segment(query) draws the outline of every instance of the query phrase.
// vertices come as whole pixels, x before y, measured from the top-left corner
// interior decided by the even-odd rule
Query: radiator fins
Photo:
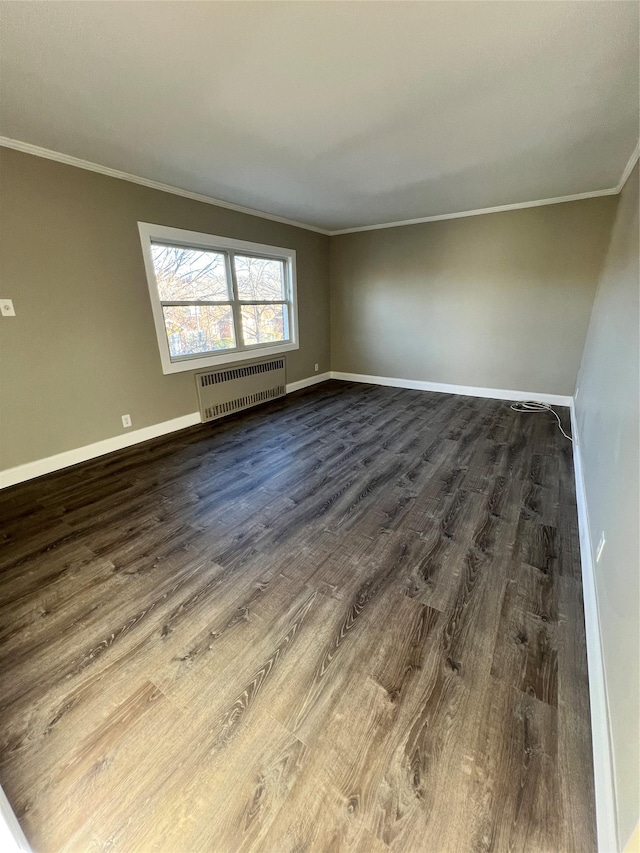
[[[285,395],[285,390],[284,386],[278,386],[273,388],[258,392],[206,408],[204,412],[204,420],[211,420],[226,414],[229,414],[250,407],[259,403]]]
[[[285,358],[278,358],[234,367],[208,371],[196,374],[196,384],[200,406],[200,412],[204,423],[221,417],[282,396],[286,393]]]
[[[211,385],[217,384],[269,372],[276,370],[283,370],[285,367],[285,362],[283,358],[270,361],[251,364],[240,367],[214,371],[198,374],[201,387],[207,387]]]

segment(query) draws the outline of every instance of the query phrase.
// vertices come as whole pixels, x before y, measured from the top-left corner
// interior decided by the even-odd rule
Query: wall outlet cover
[[[0,315],[7,317],[16,316],[15,311],[12,300],[4,298],[0,298]]]
[[[126,415],[122,415],[122,423],[123,427],[127,428],[132,426],[132,422],[131,417],[129,414],[124,414]]]

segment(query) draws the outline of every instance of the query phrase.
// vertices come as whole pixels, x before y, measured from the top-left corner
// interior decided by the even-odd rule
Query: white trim
[[[515,203],[480,209],[476,209],[404,220],[337,230],[328,232],[330,237],[354,233],[400,227],[411,225],[490,214],[556,204],[618,194],[620,190],[620,185],[612,188],[590,191],[566,196]]]
[[[477,397],[514,401],[527,401],[534,400],[553,405],[564,406],[571,406],[572,396],[527,391],[507,390],[502,389],[457,385],[433,382],[348,373],[343,372],[331,371],[331,378],[334,379],[410,389]]]
[[[19,851],[24,851],[24,853],[31,853],[31,848],[25,835],[2,788],[0,786],[0,849],[6,853],[19,853]]]
[[[146,187],[180,196],[204,203],[232,210],[241,213],[277,222],[283,224],[327,235],[328,231],[315,226],[218,199],[210,196],[176,187],[105,166],[8,137],[0,136],[0,146],[101,174],[118,179],[138,184]]]
[[[599,853],[611,853],[619,850],[617,832],[615,785],[614,780],[608,702],[595,577],[592,543],[590,531],[587,496],[580,450],[580,444],[575,405],[573,400],[571,404],[572,443],[579,530],[586,640],[588,665],[591,724],[598,847]]]
[[[0,489],[53,472],[157,437],[201,423],[200,412],[193,413],[122,434],[78,448],[8,469],[0,472]]]
[[[152,180],[8,137],[0,136],[0,147],[10,148],[18,151],[130,182],[197,201],[318,233],[328,236],[335,236],[366,231],[383,229],[509,211],[619,194],[633,168],[638,157],[638,145],[634,150],[618,184],[614,187],[558,197],[457,212],[343,229],[329,230],[276,215],[246,207],[205,195]]]
[[[199,411],[190,414],[118,435],[98,442],[8,469],[0,472],[0,489],[4,488],[54,472],[148,440],[190,427],[202,423]],[[285,385],[287,394],[330,379],[330,373],[325,373],[313,376]]]
[[[299,349],[296,258],[296,250],[149,223],[138,221],[138,227],[163,375],[208,368],[280,354]],[[173,245],[218,250],[226,255],[227,274],[233,281],[233,295],[229,292],[229,302],[233,311],[236,340],[236,348],[215,353],[208,353],[186,359],[172,360],[169,347],[162,306],[158,291],[154,266],[151,253],[151,245],[154,240],[169,242]],[[241,303],[237,298],[233,262],[228,259],[235,251],[273,257],[283,262],[285,274],[286,301],[289,309],[289,340],[248,347],[242,344],[238,310]]]
[[[326,372],[321,374],[315,375],[286,385],[286,393],[288,394],[302,389],[328,380],[332,378],[330,372]]]
[[[621,192],[633,169],[640,155],[640,140],[636,145],[624,170],[616,189],[619,194]]]

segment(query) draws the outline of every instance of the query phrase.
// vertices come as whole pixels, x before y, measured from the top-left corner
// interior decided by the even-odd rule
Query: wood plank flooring
[[[152,441],[0,493],[2,540],[0,559],[0,780],[35,850],[194,853],[341,851],[588,853],[596,850],[586,658],[571,447],[548,414],[518,414],[496,401],[331,381],[229,419]]]

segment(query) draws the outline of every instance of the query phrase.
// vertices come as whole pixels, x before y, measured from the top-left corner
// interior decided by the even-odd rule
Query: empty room
[[[386,853],[631,853],[640,851],[639,244],[639,3],[625,0],[405,2],[208,2],[55,2],[0,0],[0,850],[10,853]]]

